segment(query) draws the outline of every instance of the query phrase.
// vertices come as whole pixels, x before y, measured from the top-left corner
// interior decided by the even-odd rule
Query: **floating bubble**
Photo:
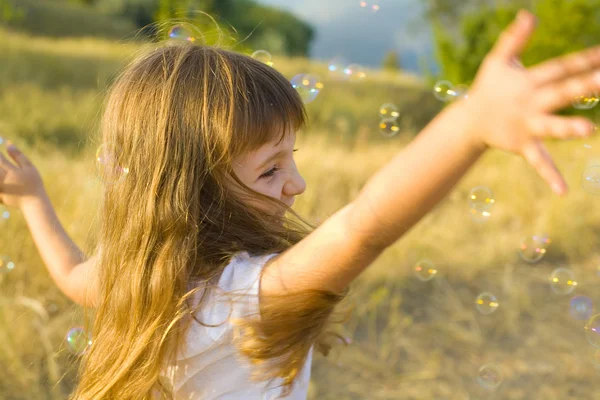
[[[573,297],[570,302],[570,314],[574,319],[579,320],[589,320],[593,314],[593,301],[589,297],[581,295]]]
[[[477,378],[479,385],[488,390],[494,390],[499,387],[503,380],[503,375],[499,367],[493,364],[485,364],[479,369]]]
[[[129,172],[129,168],[118,165],[116,155],[114,151],[110,151],[105,144],[99,146],[96,152],[96,164],[98,173],[105,182],[109,184],[116,183],[122,180]]]
[[[577,285],[574,274],[572,270],[567,268],[556,268],[550,276],[550,284],[552,291],[558,294],[562,295],[569,294],[574,290]]]
[[[600,101],[600,96],[596,92],[589,95],[579,96],[574,99],[572,106],[577,109],[586,110],[594,108]]]
[[[394,104],[390,103],[387,103],[380,106],[379,112],[380,116],[382,119],[391,118],[397,119],[400,115],[397,108]]]
[[[291,79],[291,83],[294,88],[298,93],[305,104],[307,104],[315,100],[320,91],[324,86],[319,77],[315,75],[309,74],[300,74]]]
[[[0,275],[3,275],[8,273],[14,270],[15,266],[14,262],[11,260],[9,256],[5,255],[0,255]]]
[[[484,222],[490,217],[492,208],[495,202],[492,190],[490,188],[483,186],[472,187],[469,193],[468,201],[470,214],[472,219],[477,222]]]
[[[415,264],[414,268],[415,274],[418,279],[422,281],[428,281],[434,278],[438,274],[438,270],[432,262],[428,260],[422,260]]]
[[[475,302],[477,310],[482,314],[487,315],[492,314],[498,308],[499,304],[496,297],[492,293],[486,292],[482,292],[484,293],[479,294]]]
[[[185,40],[190,42],[194,42],[196,39],[192,34],[190,30],[185,27],[181,25],[174,25],[169,31],[169,38],[179,40]]]
[[[434,86],[433,93],[436,98],[444,102],[448,102],[452,100],[455,96],[454,97],[453,85],[451,82],[444,80],[437,82]]]
[[[379,5],[375,4],[374,3],[371,7],[372,11],[375,12],[379,11],[380,7]]]
[[[0,222],[8,220],[10,217],[10,213],[8,209],[4,204],[0,204]]]
[[[344,70],[344,73],[348,76],[351,81],[360,81],[366,78],[366,73],[364,67],[358,64],[350,64],[352,65],[348,65]]]
[[[74,327],[69,330],[66,336],[67,346],[69,350],[72,354],[79,355],[83,355],[87,349],[92,343],[91,337],[85,331],[83,327]]]
[[[263,63],[272,67],[273,65],[272,56],[268,51],[262,50],[258,50],[253,53],[251,57]]]
[[[589,319],[584,328],[586,338],[591,345],[597,348],[600,348],[600,314],[596,314]]]
[[[396,119],[394,118],[388,118],[380,121],[379,125],[379,129],[381,134],[386,137],[391,137],[395,135],[399,132],[400,129]]]
[[[523,237],[519,249],[519,256],[525,261],[529,263],[535,263],[541,260],[547,251],[547,247],[551,242],[550,238],[545,235],[540,234],[536,235]]]
[[[585,169],[582,175],[582,181],[581,185],[584,190],[589,193],[593,195],[600,195],[600,165],[595,165],[589,167]]]
[[[346,60],[340,57],[336,57],[329,61],[328,66],[329,76],[334,79],[339,80],[345,80],[349,78],[345,71],[347,64]]]
[[[453,100],[457,100],[466,99],[468,98],[468,86],[467,86],[463,84],[458,84],[460,85],[455,86],[448,90],[448,93],[452,96]]]

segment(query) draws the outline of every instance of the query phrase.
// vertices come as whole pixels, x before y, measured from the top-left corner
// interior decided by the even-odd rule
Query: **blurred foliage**
[[[522,61],[525,66],[530,66],[548,59],[587,48],[600,43],[600,0],[509,0],[501,2],[479,1],[468,0],[459,4],[449,0],[429,0],[428,17],[431,22],[435,40],[436,56],[440,64],[442,77],[456,84],[461,83],[471,84],[484,57],[492,48],[502,30],[511,23],[520,8],[528,9],[538,17],[538,26],[526,49],[522,55]],[[578,112],[569,110],[570,113]]]
[[[0,0],[0,21],[6,21],[19,20],[23,18],[25,14],[24,10],[20,7],[16,7],[12,4],[6,0]]]
[[[391,51],[387,52],[382,63],[383,69],[391,71],[397,71],[401,69],[401,65],[399,59],[399,55],[397,51]]]

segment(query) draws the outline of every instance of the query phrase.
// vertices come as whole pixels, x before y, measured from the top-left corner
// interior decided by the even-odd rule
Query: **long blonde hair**
[[[186,302],[196,292],[208,287],[237,252],[246,251],[251,255],[280,253],[299,242],[315,228],[282,202],[259,193],[244,185],[232,172],[232,159],[302,127],[307,119],[302,101],[285,77],[272,68],[245,55],[219,48],[180,41],[164,43],[134,59],[119,75],[108,93],[101,125],[102,142],[117,164],[129,170],[124,178],[105,182],[100,213],[98,269],[100,295],[90,331],[92,343],[81,359],[79,384],[70,399],[84,400],[113,399],[150,399],[158,392],[162,398],[173,398],[168,384],[159,377],[164,360],[172,360],[189,326],[180,322],[195,312]],[[261,299],[261,318],[249,318],[236,322],[242,333],[236,342],[239,350],[262,372],[252,375],[255,380],[283,378],[287,395],[313,344],[324,356],[329,352],[335,332],[326,330],[333,324],[334,307],[348,294],[311,290],[270,299]],[[285,216],[282,223],[244,201],[244,196],[234,195],[227,183],[234,181],[242,188],[246,196],[285,209],[298,220]],[[188,291],[188,282],[199,282],[194,291]]]

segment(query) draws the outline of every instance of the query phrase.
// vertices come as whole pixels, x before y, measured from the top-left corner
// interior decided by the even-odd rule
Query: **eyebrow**
[[[257,171],[261,170],[274,160],[286,155],[289,152],[286,150],[280,150],[270,156],[256,168],[256,172]]]

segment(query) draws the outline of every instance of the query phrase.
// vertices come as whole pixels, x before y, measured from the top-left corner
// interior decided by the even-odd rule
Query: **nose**
[[[302,194],[306,189],[306,182],[297,170],[295,170],[283,187],[283,193],[285,197],[292,197]],[[294,201],[292,198],[292,205]]]

